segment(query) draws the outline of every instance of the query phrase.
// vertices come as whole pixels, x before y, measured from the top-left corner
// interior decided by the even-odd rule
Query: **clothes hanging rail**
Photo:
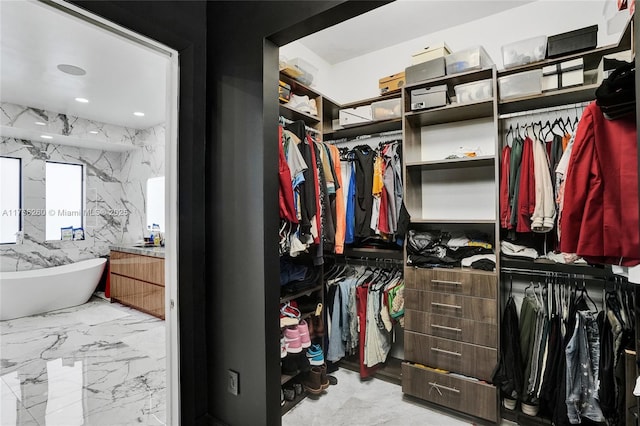
[[[505,119],[525,116],[537,114],[542,114],[555,111],[559,111],[577,109],[582,109],[587,107],[591,102],[584,102],[580,103],[570,104],[564,105],[537,109],[517,112],[498,115],[500,119]]]
[[[388,259],[374,258],[360,257],[360,258],[345,256],[344,258],[345,264],[352,265],[356,265],[376,267],[383,267],[387,266],[392,267],[403,266],[405,262],[401,259]]]
[[[393,139],[402,139],[401,134],[402,136],[402,130],[395,130],[391,131],[362,135],[352,138],[344,138],[332,140],[325,141],[325,143],[336,144],[347,143],[351,142],[364,140],[373,138],[378,137],[382,138],[393,137]],[[400,138],[397,137],[400,136]]]
[[[575,278],[585,279],[586,280],[602,282],[607,278],[613,276],[609,270],[602,270],[602,275],[589,273],[591,271],[585,271],[586,273],[561,272],[529,269],[506,267],[500,267],[501,274],[502,273],[517,275],[525,275],[541,277],[550,277]]]
[[[281,116],[279,118],[279,122],[282,124],[290,124],[294,122],[294,121]],[[321,132],[318,130],[305,125],[305,130],[312,133],[316,134],[321,135]]]

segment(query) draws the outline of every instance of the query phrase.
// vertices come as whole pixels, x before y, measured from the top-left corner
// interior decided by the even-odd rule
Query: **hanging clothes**
[[[337,147],[333,145],[328,145],[332,161],[333,166],[335,169],[335,175],[336,183],[335,196],[333,200],[335,214],[334,218],[335,222],[335,254],[341,254],[344,252],[344,248],[346,225],[346,215],[344,189],[344,184],[342,168],[339,151]]]
[[[640,236],[637,231],[640,227],[638,203],[627,202],[637,198],[638,190],[638,168],[637,131],[634,117],[612,121],[605,119],[600,109],[595,103],[591,103],[585,110],[580,121],[567,173],[564,195],[564,207],[561,221],[562,235],[560,247],[563,252],[576,253],[591,262],[629,266],[640,264]]]
[[[374,169],[375,151],[367,146],[359,146],[354,148],[355,155],[356,159],[355,163],[356,173],[356,193],[355,216],[355,236],[363,238],[371,236],[370,226],[372,213],[373,197],[372,193],[373,185],[373,175]]]
[[[500,182],[500,192],[499,196],[500,210],[500,227],[506,229],[511,229],[513,228],[510,222],[511,212],[509,194],[510,167],[511,155],[511,147],[507,145],[503,148],[501,157]]]

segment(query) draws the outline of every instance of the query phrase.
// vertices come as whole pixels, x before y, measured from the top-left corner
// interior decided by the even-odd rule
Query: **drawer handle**
[[[434,351],[447,354],[456,356],[461,357],[462,355],[461,353],[457,352],[450,351],[432,347],[431,350]]]
[[[446,386],[437,384],[436,382],[428,382],[428,384],[436,388],[439,392],[441,396],[443,394],[440,392],[440,388],[441,389],[456,393],[460,393],[460,390]]]
[[[459,286],[463,284],[460,282],[450,281],[440,280],[436,280],[432,279],[431,282],[437,284],[444,284],[455,285]]]
[[[443,303],[431,302],[431,305],[440,307],[456,309],[462,309],[462,306],[458,305],[445,304]]]
[[[451,331],[460,332],[462,331],[461,328],[450,327],[441,325],[433,324],[432,323],[432,327],[442,329]]]

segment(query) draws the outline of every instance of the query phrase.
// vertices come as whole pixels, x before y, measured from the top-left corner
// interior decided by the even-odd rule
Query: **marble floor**
[[[129,308],[94,297],[84,305],[39,315],[0,322],[0,380],[1,390],[0,425],[5,426],[89,426],[148,425],[165,425],[165,327],[163,321]]]
[[[403,399],[403,394],[400,386],[375,379],[365,381],[361,381],[358,373],[344,369],[340,369],[332,374],[339,380],[337,386],[330,386],[327,392],[318,397],[307,397],[282,417],[282,426],[377,426],[381,425],[426,426],[459,426],[476,424],[427,408],[426,406]],[[502,426],[515,425],[511,422],[503,421]]]

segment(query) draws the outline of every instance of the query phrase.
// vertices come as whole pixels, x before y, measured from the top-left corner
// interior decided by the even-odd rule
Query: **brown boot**
[[[324,364],[320,367],[321,371],[321,378],[320,382],[322,390],[326,390],[329,386],[330,384],[329,380],[327,376],[327,369],[326,364]]]
[[[320,337],[324,336],[325,331],[324,330],[324,323],[322,315],[318,315],[320,316],[314,316],[313,315],[312,320],[314,323],[314,327],[313,325],[315,336]]]
[[[321,378],[321,371],[320,367],[312,367],[310,372],[306,375],[302,382],[303,386],[304,386],[305,390],[312,394],[317,395],[322,393]]]

